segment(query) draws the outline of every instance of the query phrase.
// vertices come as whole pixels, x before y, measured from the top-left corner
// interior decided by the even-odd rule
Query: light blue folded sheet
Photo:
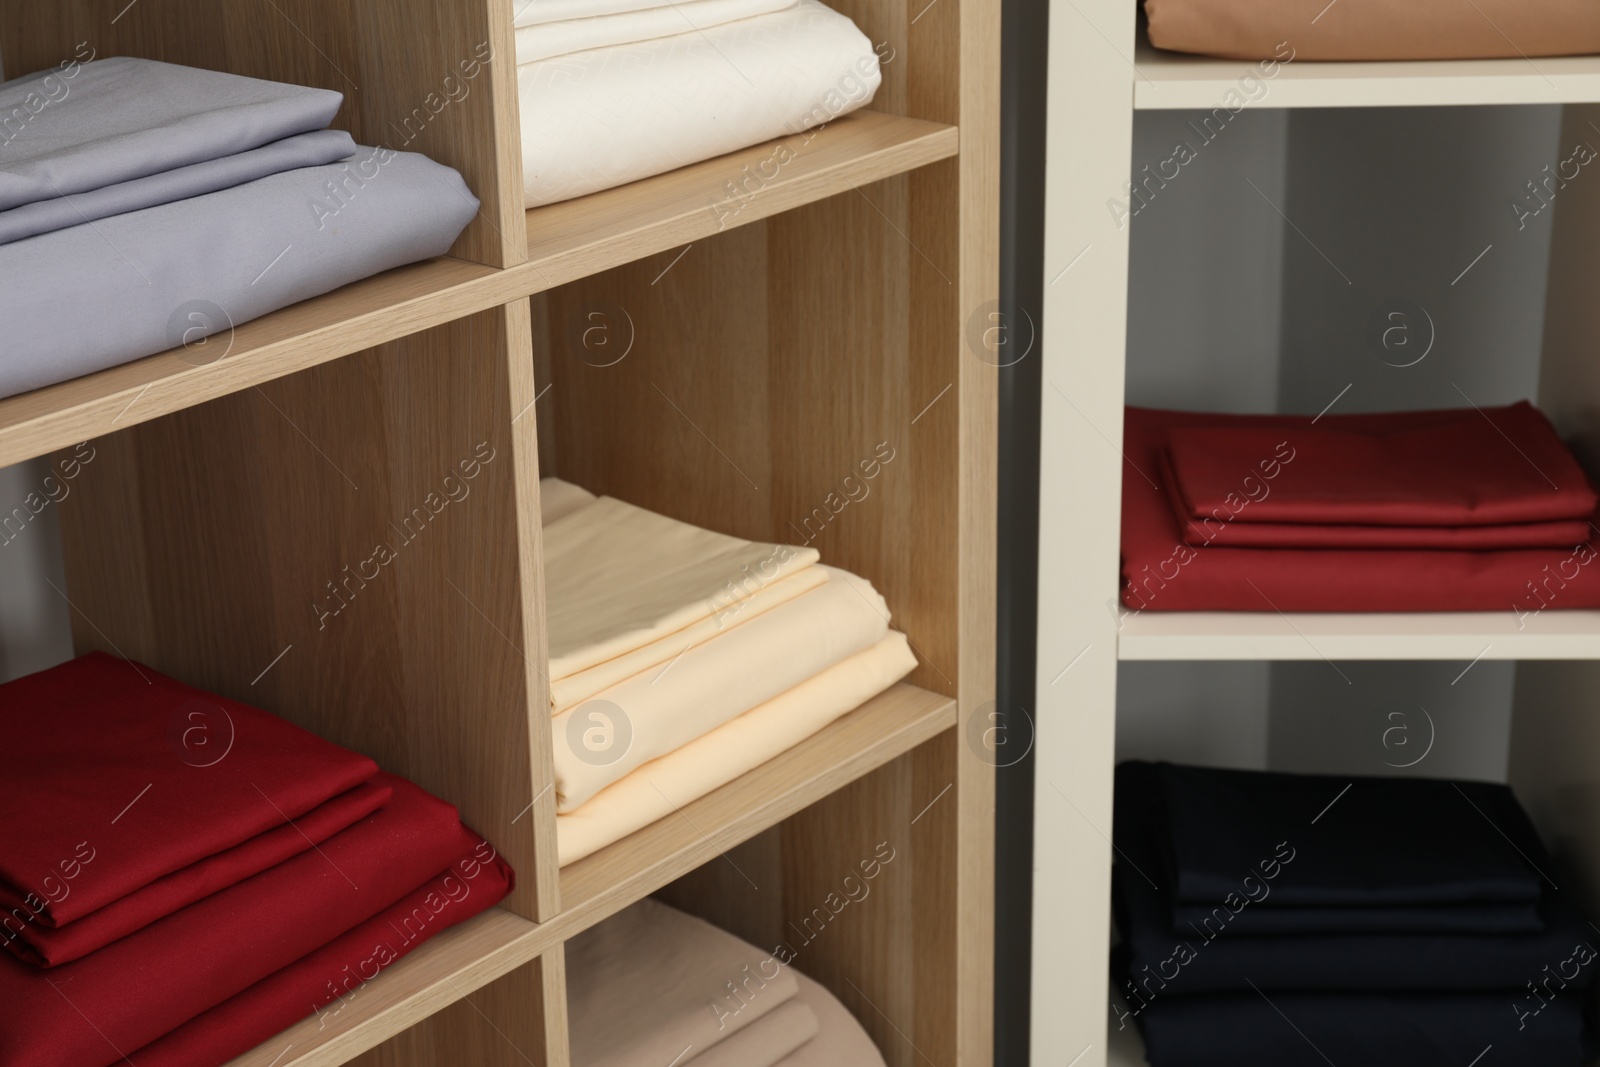
[[[67,196],[40,200],[0,213],[0,244],[226,189],[285,171],[325,165],[349,158],[357,151],[350,134],[335,130],[322,130],[289,137],[251,150]]]
[[[63,67],[0,84],[0,212],[44,200],[90,191],[249,151],[291,136],[326,129],[343,101],[341,93],[135,58],[118,57]]]
[[[343,163],[284,172],[221,191],[0,245],[0,397],[17,394],[185,345],[191,362],[208,363],[230,351],[229,338],[200,342],[267,313],[391,268],[445,253],[480,206],[458,173],[421,155],[365,148]]]

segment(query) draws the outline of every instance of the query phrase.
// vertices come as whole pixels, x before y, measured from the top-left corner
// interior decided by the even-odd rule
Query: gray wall
[[[1513,200],[1537,207],[1526,185],[1567,155],[1558,145],[1559,108],[1245,111],[1133,218],[1128,395],[1130,404],[1241,412],[1285,412],[1354,411],[1498,404],[1535,396],[1552,210],[1519,219]],[[1118,756],[1300,771],[1505,778],[1514,665],[1500,663],[1411,663],[1317,663],[1124,663],[1119,674]],[[1167,156],[1195,115],[1157,112],[1137,116],[1133,170]]]

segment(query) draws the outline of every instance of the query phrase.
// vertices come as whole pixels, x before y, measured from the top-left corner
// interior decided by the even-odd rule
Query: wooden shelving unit
[[[1584,874],[1586,886],[1600,885],[1600,832],[1589,805],[1573,803],[1600,790],[1593,753],[1600,740],[1595,713],[1600,684],[1600,612],[1547,610],[1521,620],[1513,611],[1449,614],[1128,613],[1119,610],[1121,484],[1129,277],[1129,230],[1108,219],[1107,202],[1129,183],[1134,115],[1138,110],[1226,108],[1254,84],[1248,108],[1354,108],[1404,106],[1563,104],[1562,143],[1591,142],[1600,123],[1600,58],[1413,63],[1284,63],[1268,78],[1252,63],[1156,53],[1139,35],[1133,3],[1091,0],[1051,23],[1043,328],[1042,453],[1037,695],[1031,1044],[1034,1062],[1071,1062],[1077,1067],[1135,1067],[1146,1062],[1135,1030],[1118,1030],[1108,987],[1113,766],[1116,758],[1117,670],[1123,660],[1395,660],[1517,660],[1510,763],[1512,785],[1562,859]],[[1600,282],[1600,186],[1567,188],[1556,208],[1537,400],[1591,471],[1600,471],[1600,362],[1593,357],[1600,317],[1593,295]],[[1084,106],[1107,98],[1107,87],[1126,88],[1129,107]]]
[[[998,24],[995,5],[849,0],[833,5],[893,52],[872,108],[811,131],[566,203],[524,210],[510,0],[402,0],[379,9],[351,0],[174,0],[109,16],[91,0],[65,0],[44,17],[22,0],[0,0],[0,56],[11,73],[46,68],[87,40],[100,56],[136,55],[344,91],[338,125],[363,142],[420,151],[460,170],[484,206],[448,256],[379,276],[237,327],[230,336],[0,401],[0,465],[88,442],[95,451],[60,508],[75,645],[135,657],[179,678],[281,714],[448,799],[517,869],[517,888],[498,908],[433,940],[371,981],[326,1020],[309,1019],[235,1060],[231,1067],[567,1066],[564,941],[639,898],[693,881],[691,911],[760,940],[810,911],[834,877],[891,840],[899,856],[861,912],[807,952],[806,968],[854,1010],[892,1064],[991,1062],[993,766],[963,729],[993,696],[995,366],[970,345],[968,321],[997,295]],[[908,679],[767,764],[565,870],[558,865],[547,700],[539,478],[554,475],[737,536],[811,544],[882,591],[922,664]],[[463,458],[487,455],[468,495],[438,514],[377,578],[330,592]],[[870,493],[818,533],[795,527],[883,442],[895,451]],[[391,139],[443,78],[484,43],[495,55],[437,118],[401,147]],[[626,360],[594,360],[571,328],[597,309],[624,313]],[[728,183],[784,142],[794,157],[756,192],[718,210]],[[732,851],[752,878],[717,880]]]

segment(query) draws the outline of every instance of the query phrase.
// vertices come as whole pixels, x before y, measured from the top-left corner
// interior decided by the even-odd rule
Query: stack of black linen
[[[1291,775],[1129,762],[1118,767],[1116,783],[1114,906],[1120,942],[1113,953],[1114,1027],[1138,1025],[1152,1067],[1235,1067],[1239,1064],[1324,1067],[1329,1063],[1384,1067],[1481,1063],[1498,1067],[1579,1067],[1589,1046],[1583,1011],[1600,937],[1578,909],[1528,818],[1506,786],[1479,782]]]

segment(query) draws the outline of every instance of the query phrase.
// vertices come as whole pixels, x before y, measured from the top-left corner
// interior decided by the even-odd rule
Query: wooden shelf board
[[[1506,611],[1481,613],[1294,614],[1179,612],[1148,612],[1124,617],[1118,640],[1118,658],[1124,660],[1529,660],[1600,659],[1600,611],[1547,611],[1519,619],[1508,607]]]
[[[867,110],[850,114],[819,129],[783,137],[627,185],[527,211],[529,262],[512,269],[535,278],[530,292],[559,285],[786,211],[956,155],[960,145],[956,127]],[[730,185],[745,179],[746,167],[752,176],[748,192],[730,193]]]
[[[568,937],[598,922],[858,778],[957,724],[955,700],[908,684],[898,684],[768,763],[683,808],[681,814],[658,821],[601,851],[561,869],[562,937]]]
[[[197,366],[194,350],[166,352],[0,401],[0,467],[193,406],[564,283],[955,155],[960,141],[954,126],[872,112],[859,112],[814,132],[780,139],[619,188],[528,212],[530,261],[502,271],[447,256],[390,271],[238,326],[224,344],[226,355]],[[773,158],[779,144],[788,144],[794,156],[745,201],[729,201],[720,217],[709,205],[728,195],[723,184]]]
[[[1247,99],[1241,80],[1249,75],[1265,83],[1266,95],[1248,104],[1252,108],[1286,108],[1550,104],[1600,102],[1600,57],[1398,62],[1292,62],[1281,65],[1275,77],[1263,78],[1255,63],[1162,52],[1141,41],[1136,53],[1135,108],[1140,110],[1211,109],[1222,107],[1230,89]]]
[[[337,1002],[229,1062],[225,1067],[330,1067],[350,1060],[532,959],[548,946],[548,939],[539,936],[541,927],[497,907],[430,940],[348,996],[342,1007]]]

